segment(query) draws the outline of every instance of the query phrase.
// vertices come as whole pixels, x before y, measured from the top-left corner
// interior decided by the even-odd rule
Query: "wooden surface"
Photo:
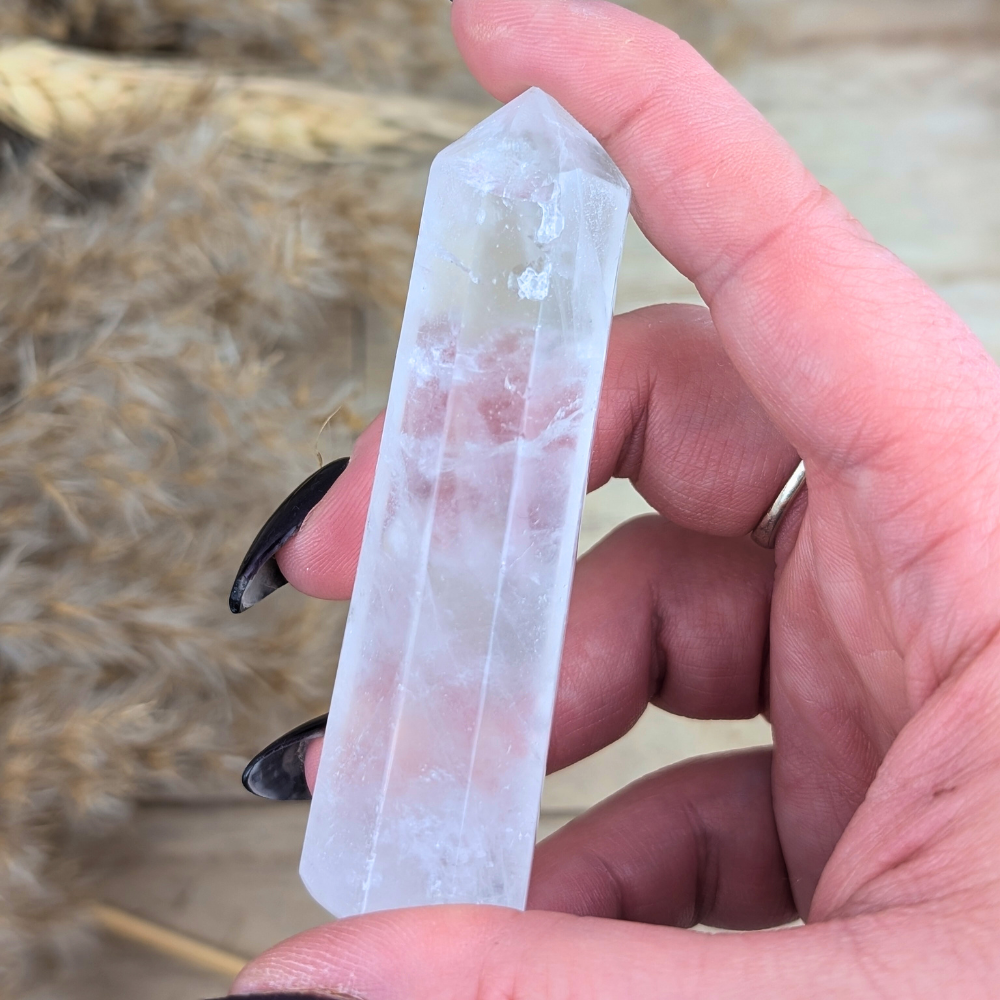
[[[749,61],[728,76],[789,142],[821,182],[831,189],[876,238],[916,271],[958,311],[996,357],[1000,357],[1000,91],[1000,47],[919,44],[883,47],[867,43],[772,55]],[[618,312],[664,300],[698,301],[697,292],[632,228],[619,284]]]
[[[751,38],[747,54],[728,65],[727,74],[782,132],[824,183],[834,190],[875,235],[926,278],[963,315],[994,353],[1000,352],[1000,53],[997,43],[997,4],[991,0],[890,0],[876,4],[859,0],[735,0],[717,6],[725,30]],[[238,953],[252,955],[284,936],[324,918],[297,882],[296,866],[305,808],[249,801],[238,804],[148,807],[140,811],[103,894],[107,901]],[[629,736],[595,757],[549,779],[541,826],[544,834],[635,776],[687,755],[766,741],[765,723],[698,723],[649,712]],[[216,995],[226,983],[128,945],[100,939],[71,978],[39,985],[25,1000],[162,1000]],[[632,230],[620,282],[619,310],[667,299],[696,300],[695,291]],[[616,483],[590,498],[584,520],[583,547],[617,523],[646,509],[627,484]]]

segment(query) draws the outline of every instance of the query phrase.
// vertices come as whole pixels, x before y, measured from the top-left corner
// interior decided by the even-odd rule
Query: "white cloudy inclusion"
[[[317,901],[337,916],[432,903],[488,903],[521,908],[525,905],[584,492],[629,201],[629,186],[598,142],[549,96],[532,88],[440,153],[432,164],[366,528],[300,867],[304,882]]]

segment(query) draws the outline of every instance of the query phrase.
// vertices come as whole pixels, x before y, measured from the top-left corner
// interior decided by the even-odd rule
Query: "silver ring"
[[[770,549],[774,547],[777,532],[786,512],[807,481],[804,462],[800,461],[769,509],[762,518],[751,534],[752,540],[760,546]]]

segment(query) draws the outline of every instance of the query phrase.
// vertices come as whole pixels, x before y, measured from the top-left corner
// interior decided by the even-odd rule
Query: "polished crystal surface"
[[[532,88],[437,155],[430,174],[366,528],[300,867],[303,880],[315,899],[336,916],[431,903],[488,903],[521,908],[525,905],[583,498],[629,202],[629,186],[598,142],[546,93]]]

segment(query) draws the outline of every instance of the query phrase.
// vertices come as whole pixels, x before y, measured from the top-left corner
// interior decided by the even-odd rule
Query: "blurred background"
[[[238,619],[227,610],[228,591],[243,552],[272,508],[322,460],[348,454],[352,439],[385,401],[429,158],[496,106],[465,73],[450,38],[446,0],[4,0],[0,6],[0,916],[0,995],[35,1000],[170,1000],[222,994],[240,961],[325,918],[297,881],[305,807],[255,801],[238,784],[244,760],[283,731],[327,707],[345,609],[283,590]],[[995,354],[1000,346],[1000,4],[992,0],[639,0],[626,5],[669,25],[693,44],[763,112],[853,213],[953,305]],[[769,741],[766,722],[693,722],[650,711],[622,742],[548,780],[543,806],[543,835],[639,774],[692,754]],[[618,312],[662,300],[698,301],[696,291],[631,228],[620,280]],[[646,508],[627,482],[613,482],[587,500],[581,548]]]

